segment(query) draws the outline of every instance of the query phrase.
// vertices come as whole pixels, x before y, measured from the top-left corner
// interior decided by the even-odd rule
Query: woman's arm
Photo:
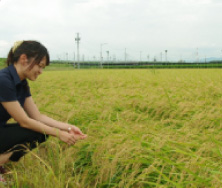
[[[61,131],[60,129],[50,127],[41,122],[37,121],[36,120],[29,117],[27,115],[24,110],[21,106],[18,101],[13,101],[11,102],[2,102],[3,107],[7,110],[7,111],[14,119],[16,121],[20,124],[20,126],[25,128],[30,129],[34,131],[39,132],[43,134],[51,135],[57,137],[61,140],[69,144],[75,144],[75,143],[77,140],[73,134],[70,134],[65,131]]]
[[[85,134],[83,134],[79,128],[73,125],[67,124],[69,123],[64,123],[53,119],[47,116],[40,113],[38,109],[31,96],[27,98],[26,98],[24,106],[24,108],[27,113],[29,117],[41,122],[51,127],[53,127],[70,133],[75,135],[77,139],[83,139],[87,137]]]
[[[37,120],[51,127],[54,127],[64,131],[66,131],[70,133],[75,135],[76,137],[76,138],[80,139],[84,139],[88,136],[84,134],[83,134],[81,130],[77,127],[73,125],[66,123],[61,122],[53,119],[45,115],[41,114],[39,119]]]

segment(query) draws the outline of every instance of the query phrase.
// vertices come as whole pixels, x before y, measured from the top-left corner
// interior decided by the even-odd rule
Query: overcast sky
[[[100,56],[101,44],[106,43],[102,46],[103,58],[107,59],[107,51],[109,51],[110,58],[117,57],[115,59],[124,60],[125,56],[125,48],[128,60],[147,60],[151,60],[155,57],[160,61],[162,55],[162,60],[165,60],[165,50],[167,50],[167,59],[177,61],[181,59],[185,60],[197,58],[198,52],[198,58],[209,57],[215,57],[222,58],[222,41],[221,37],[222,33],[222,0],[0,0],[0,57],[5,57],[15,40],[37,40],[43,43],[48,49],[50,53],[51,59],[66,59],[68,53],[68,59],[74,59],[74,52],[76,58],[76,43],[75,41],[76,33],[80,32],[80,57],[84,56],[85,60],[96,58],[98,60]]]

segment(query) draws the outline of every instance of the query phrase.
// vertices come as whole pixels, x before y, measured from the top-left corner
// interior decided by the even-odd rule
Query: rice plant
[[[160,188],[181,187],[222,187],[222,109],[222,70],[218,69],[202,70],[195,69],[189,70],[161,70],[84,70],[62,71],[47,71],[35,82],[30,82],[33,96],[41,112],[46,114],[56,119],[74,124],[80,127],[89,136],[86,140],[78,142],[75,146],[69,147],[55,138],[51,138],[37,149],[31,152],[18,163],[14,163],[9,166],[12,172],[7,178],[12,182],[8,187],[19,188],[23,187],[72,188],[83,188],[140,187],[156,187]]]

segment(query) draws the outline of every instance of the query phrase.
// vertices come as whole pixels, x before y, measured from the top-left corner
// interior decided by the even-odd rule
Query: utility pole
[[[100,46],[100,65],[102,69],[103,58],[102,53],[102,49],[103,45],[108,44],[106,43],[101,43]]]
[[[68,52],[66,52],[66,60],[68,63]]]
[[[140,51],[140,63],[142,60],[142,51]]]
[[[116,55],[114,53],[113,58],[113,62],[116,62]]]
[[[73,62],[74,69],[75,67],[75,52],[73,52],[74,57],[73,55],[73,60],[74,64]]]
[[[196,60],[198,64],[199,62],[199,58],[198,49],[197,47],[196,56]]]
[[[77,58],[78,70],[80,68],[80,64],[79,60],[80,62],[79,57],[79,42],[80,40],[79,33],[77,33],[77,38],[76,36],[75,40],[77,43]]]
[[[109,51],[105,51],[107,52],[107,62],[109,62]]]
[[[183,63],[183,57],[184,56],[180,55],[180,59],[179,62]]]
[[[152,61],[156,62],[156,56],[154,56],[154,60]]]
[[[222,49],[221,51],[221,62],[222,60]]]
[[[127,59],[126,47],[125,49],[125,54],[124,52],[125,59],[125,63]]]
[[[165,60],[167,63],[167,52],[169,51],[165,50]]]

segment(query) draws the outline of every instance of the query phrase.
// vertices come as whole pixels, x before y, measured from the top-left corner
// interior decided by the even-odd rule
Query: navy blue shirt
[[[8,67],[1,70],[0,71],[0,126],[4,125],[11,117],[8,113],[4,108],[1,103],[2,102],[18,101],[21,105],[23,107],[24,107],[24,103],[26,98],[30,96],[31,96],[30,89],[27,80],[23,80],[21,81],[15,68],[13,65],[8,66]]]

